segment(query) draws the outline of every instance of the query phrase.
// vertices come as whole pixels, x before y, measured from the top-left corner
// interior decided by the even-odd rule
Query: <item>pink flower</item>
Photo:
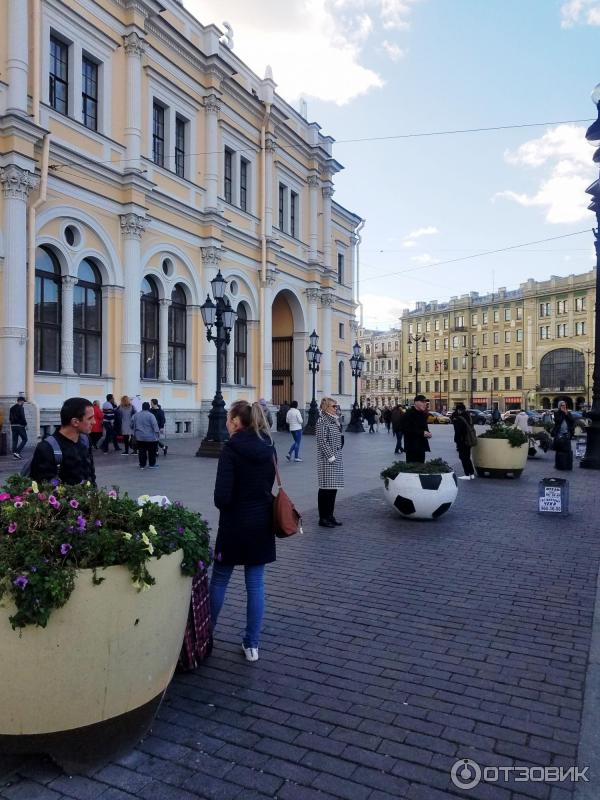
[[[114,490],[110,490],[108,493],[108,497],[112,499],[117,499],[117,492]]]
[[[46,494],[40,493],[38,495],[38,500],[43,501],[45,501],[47,498]]]
[[[77,509],[79,506],[79,504],[77,500],[76,499],[72,499],[69,503],[70,507],[74,509]]]
[[[17,523],[13,521],[9,523],[8,528],[8,533],[11,534],[16,532],[18,527]]]
[[[19,508],[20,508],[25,504],[21,501],[18,501],[14,502],[14,507],[18,509]]]
[[[9,493],[5,492],[4,492],[0,494],[0,502],[3,502],[7,500],[11,499],[11,495]]]

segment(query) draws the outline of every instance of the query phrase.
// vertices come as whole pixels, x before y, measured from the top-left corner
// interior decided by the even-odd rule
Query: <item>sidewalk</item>
[[[151,734],[127,757],[87,778],[66,776],[44,759],[30,759],[0,781],[2,800],[60,800],[64,798],[115,800],[270,799],[289,800],[440,800],[447,797],[508,800],[572,798],[573,784],[488,783],[464,792],[451,784],[450,767],[459,758],[470,758],[482,766],[576,765],[600,553],[597,532],[600,509],[597,474],[576,468],[568,476],[571,486],[571,517],[544,519],[536,513],[537,481],[554,474],[552,454],[529,463],[520,481],[461,481],[455,508],[435,522],[402,521],[384,501],[377,472],[393,460],[393,441],[384,434],[346,436],[347,486],[335,510],[345,526],[331,531],[316,527],[313,441],[304,441],[303,464],[283,465],[287,490],[306,513],[305,535],[278,544],[278,561],[267,570],[268,603],[260,662],[247,665],[239,650],[243,616],[243,574],[235,574],[219,625],[213,654],[195,673],[175,677]],[[210,505],[216,462],[195,458],[189,442],[176,444],[152,479],[157,489],[201,509],[212,522],[215,518]],[[109,476],[133,494],[148,489],[146,476],[119,454],[98,457],[101,482]],[[449,430],[434,427],[433,453],[457,461]],[[589,774],[600,797],[600,772]]]

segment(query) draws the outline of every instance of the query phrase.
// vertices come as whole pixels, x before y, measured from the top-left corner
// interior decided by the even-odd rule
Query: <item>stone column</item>
[[[322,389],[325,396],[331,396],[332,390],[332,364],[333,360],[332,345],[332,332],[333,318],[332,309],[335,299],[335,295],[331,292],[324,292],[321,294],[322,312],[322,329],[321,338],[322,344],[321,349],[323,353],[320,371],[322,376],[321,380]]]
[[[211,402],[216,390],[216,348],[214,343],[206,340],[206,330],[203,323],[203,329],[201,359],[201,372],[200,377],[202,389],[202,402]],[[207,289],[207,293],[210,293],[210,281],[216,274],[219,268],[221,259],[221,250],[213,246],[201,248],[203,267],[203,282]]]
[[[272,237],[273,221],[273,187],[274,169],[273,171],[274,158],[277,148],[274,138],[267,136],[265,146],[265,234],[268,238]]]
[[[67,375],[74,375],[74,340],[73,325],[74,287],[78,281],[77,277],[70,275],[64,275],[62,279],[61,330],[61,373]]]
[[[261,391],[263,396],[269,401],[272,399],[272,370],[273,366],[272,347],[272,307],[274,296],[275,276],[268,273],[266,284],[264,288],[265,305],[264,306],[264,318],[262,321],[263,343],[263,371]]]
[[[314,175],[309,175],[307,180],[309,188],[309,262],[316,262],[318,259],[318,198],[319,178],[315,173]]]
[[[316,288],[308,288],[304,291],[307,297],[307,331],[309,336],[314,330],[319,334],[318,325],[319,327],[318,312],[318,304],[321,294],[320,289]]]
[[[38,180],[33,173],[15,165],[0,168],[0,182],[4,196],[3,223],[5,254],[0,295],[3,311],[3,326],[0,330],[0,394],[15,397],[26,389],[27,297],[27,201],[30,191],[37,186]],[[35,270],[35,264],[30,267]]]
[[[206,155],[205,156],[205,186],[206,192],[205,211],[217,210],[218,200],[219,159],[220,155],[218,144],[218,122],[221,105],[220,101],[216,94],[209,94],[204,98]]]
[[[123,308],[123,336],[121,349],[122,359],[122,373],[123,381],[127,383],[128,391],[133,395],[138,394],[139,387],[141,366],[140,362],[141,354],[140,304],[141,290],[141,239],[147,223],[146,218],[134,213],[128,213],[120,216],[121,231],[123,239],[123,257],[125,288],[125,294]]]
[[[169,309],[172,301],[168,298],[163,298],[159,300],[159,380],[165,382],[169,380],[168,369],[168,335]]]
[[[123,37],[127,66],[127,116],[124,134],[126,151],[125,171],[136,171],[141,169],[142,106],[142,59],[145,49],[145,42],[135,31]]]
[[[331,228],[332,224],[331,219],[331,200],[335,190],[330,183],[323,187],[322,191],[323,201],[323,265],[327,271],[333,269],[331,260],[332,256],[332,249],[331,244],[332,232]]]
[[[28,111],[28,3],[24,0],[8,0],[7,41],[7,71],[6,76],[7,88],[7,103],[6,110],[26,115]]]

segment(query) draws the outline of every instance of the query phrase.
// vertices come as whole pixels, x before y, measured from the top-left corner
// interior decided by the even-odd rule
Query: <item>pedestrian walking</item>
[[[491,416],[492,425],[495,425],[500,423],[501,419],[501,414],[497,403],[495,403],[492,411]]]
[[[470,480],[475,478],[475,472],[471,458],[471,448],[477,444],[477,437],[470,414],[467,411],[464,403],[457,403],[455,411],[452,417],[452,421],[454,428],[454,441],[457,447],[458,454],[465,473],[465,475],[458,478],[461,480]]]
[[[116,406],[113,394],[107,394],[105,402],[102,407],[103,415],[104,439],[102,445],[102,451],[106,454],[112,441],[115,451],[120,451],[116,436],[114,425],[115,419]]]
[[[26,400],[23,396],[19,396],[15,404],[10,408],[9,415],[9,423],[11,427],[12,437],[12,454],[15,459],[20,460],[22,459],[21,453],[27,442],[27,422],[24,409],[24,405]]]
[[[286,416],[286,422],[292,435],[293,441],[292,445],[286,456],[288,461],[292,460],[292,454],[294,454],[294,462],[301,462],[299,455],[299,451],[302,435],[303,420],[302,415],[298,408],[298,402],[293,400]]]
[[[159,436],[159,430],[156,417],[150,412],[150,402],[143,402],[141,411],[137,413],[133,416],[133,434],[137,443],[139,466],[140,469],[145,469],[147,462],[150,469],[159,469],[156,463],[157,451],[157,444]]]
[[[528,436],[532,433],[531,428],[529,425],[529,417],[527,413],[522,408],[517,414],[515,418],[514,426]]]
[[[36,446],[29,469],[29,475],[33,481],[44,482],[58,479],[64,483],[74,485],[89,481],[95,486],[96,480],[91,441],[89,437],[94,421],[94,412],[92,403],[85,398],[73,397],[64,402],[60,412],[61,425],[57,433],[44,439]]]
[[[369,426],[368,433],[375,433],[374,427],[375,421],[375,409],[371,406],[367,406],[364,412],[364,416]]]
[[[334,512],[337,490],[344,487],[344,472],[342,452],[342,436],[339,422],[335,410],[336,402],[331,398],[327,397],[322,399],[320,406],[321,413],[316,426],[318,489],[319,526],[330,528],[343,524],[334,517]]]
[[[259,403],[267,421],[269,426],[269,430],[271,430],[273,423],[273,418],[268,406],[267,402],[265,398],[260,398]]]
[[[402,441],[403,433],[402,435],[401,424],[402,418],[405,413],[398,403],[396,404],[390,413],[392,431],[396,438],[396,445],[394,453],[398,454],[403,452]]]
[[[142,410],[143,404],[140,394],[136,394],[136,395],[131,397],[131,401],[135,412],[136,413],[140,412]]]
[[[286,421],[287,417],[287,413],[291,406],[285,400],[280,406],[276,416],[277,430],[279,432],[283,432],[289,429]]]
[[[392,418],[392,410],[389,406],[385,406],[383,410],[383,419],[386,429],[388,436],[392,431],[392,426],[391,428]]]
[[[150,411],[156,418],[159,430],[158,448],[162,449],[163,456],[167,456],[168,446],[166,443],[166,419],[164,411],[160,405],[157,398],[151,399],[151,404]]]
[[[260,638],[265,605],[264,588],[265,565],[276,561],[276,549],[273,522],[273,486],[275,478],[276,453],[267,419],[259,403],[241,400],[232,404],[227,415],[227,429],[231,437],[224,445],[219,458],[214,493],[214,502],[220,513],[210,588],[210,603],[213,631],[225,599],[227,587],[235,566],[244,566],[247,599],[246,612],[246,626],[242,641],[242,650],[248,662],[258,661]]]
[[[381,422],[381,411],[379,407],[375,407],[374,412],[374,421],[375,433],[379,433],[379,426]]]
[[[431,436],[427,422],[427,398],[419,393],[415,398],[413,406],[408,409],[402,417],[401,426],[407,463],[424,463],[426,453],[430,451],[429,440]]]
[[[568,409],[565,401],[559,401],[558,408],[554,414],[554,425],[552,433],[555,453],[555,468],[558,470],[572,470],[573,466],[573,457],[571,443],[574,433],[575,424],[572,415]]]
[[[128,456],[129,454],[130,441],[133,434],[133,419],[135,414],[135,410],[129,397],[125,394],[121,399],[119,407],[115,412],[115,433],[121,436],[124,449],[121,455]]]
[[[98,444],[103,434],[103,421],[104,415],[98,400],[93,401],[94,420],[90,434],[90,440],[92,444],[92,448],[96,450],[98,449]]]

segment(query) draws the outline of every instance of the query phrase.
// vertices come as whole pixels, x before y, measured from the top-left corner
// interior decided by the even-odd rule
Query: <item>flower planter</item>
[[[129,570],[122,565],[97,570],[97,577],[106,579],[94,586],[91,570],[81,570],[77,575],[75,588],[67,603],[53,612],[46,628],[30,626],[18,631],[12,629],[8,619],[11,608],[3,608],[0,617],[0,753],[47,753],[68,771],[81,771],[130,749],[148,730],[175,669],[184,634],[189,607],[192,579],[181,572],[182,550],[149,561],[149,570],[157,583],[143,592],[133,586]]]
[[[401,472],[394,478],[387,478],[384,484],[384,493],[387,500],[403,517],[413,519],[436,519],[448,511],[454,502],[458,492],[457,479],[454,472],[435,474],[424,474]]]
[[[477,439],[477,445],[471,449],[472,460],[478,477],[504,478],[508,477],[519,478],[527,461],[528,451],[528,445],[524,444],[517,447],[512,447],[507,439],[495,438],[481,438]]]

